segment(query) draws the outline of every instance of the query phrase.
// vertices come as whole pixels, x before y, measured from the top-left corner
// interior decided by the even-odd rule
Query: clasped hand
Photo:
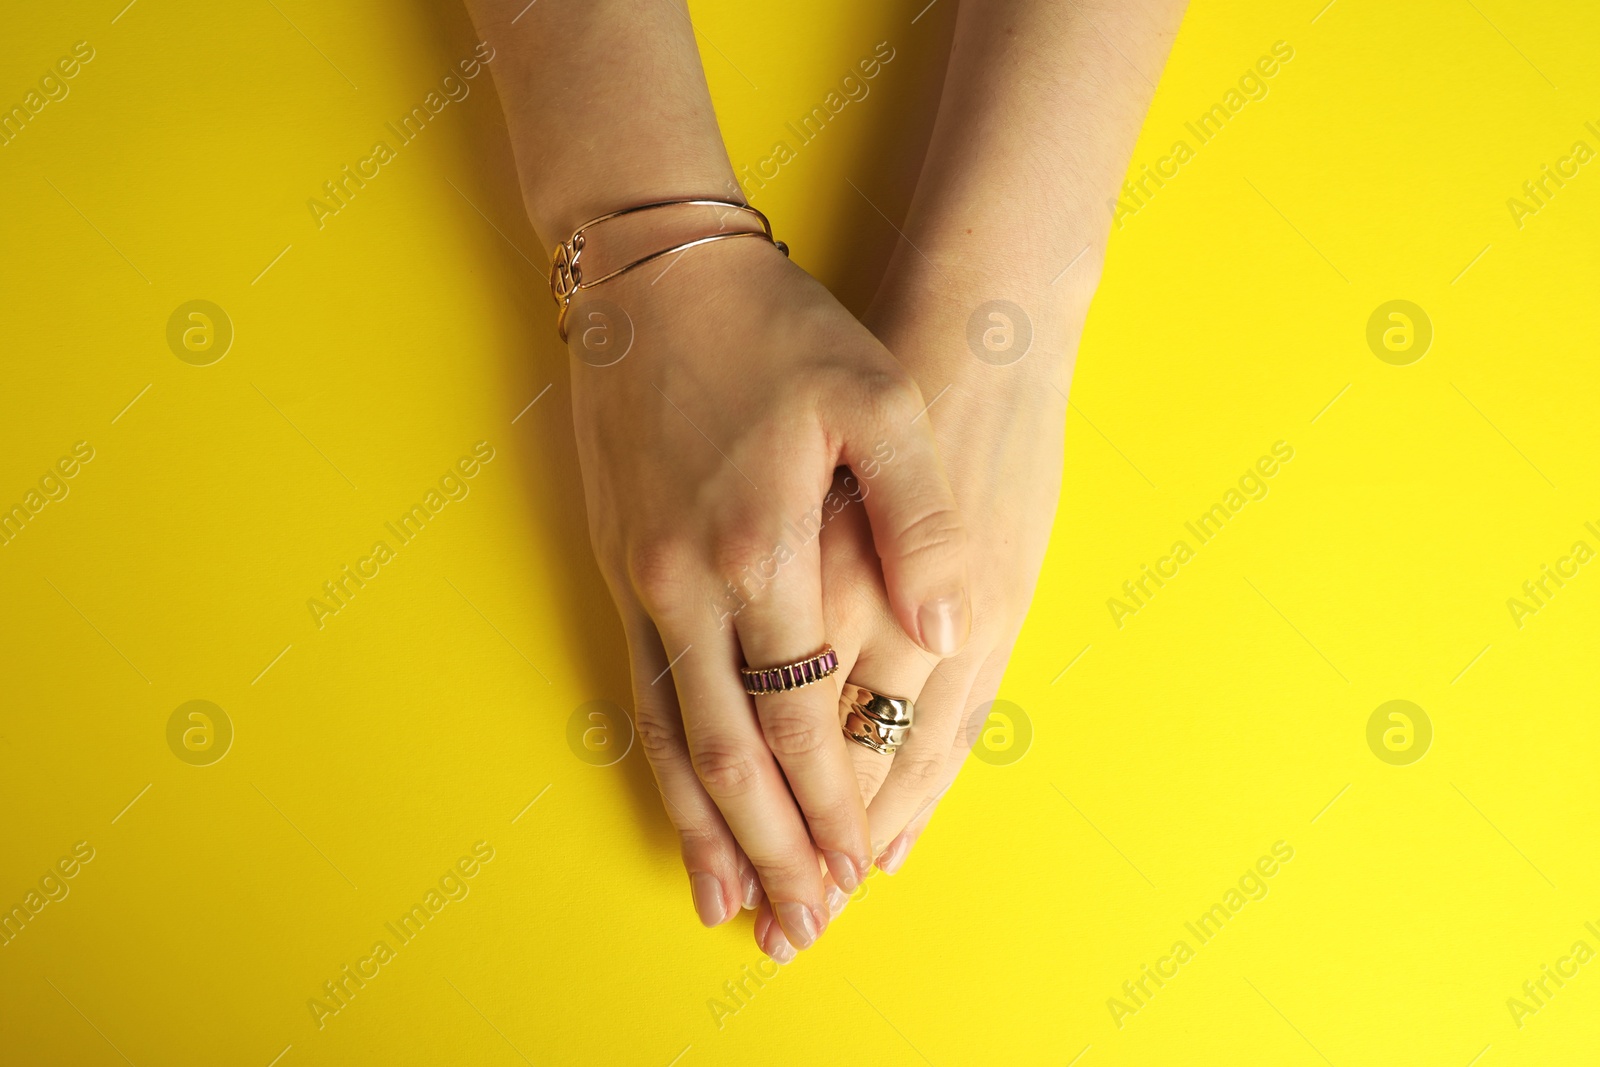
[[[924,393],[907,367],[812,278],[763,241],[727,241],[689,251],[666,272],[640,271],[607,284],[604,300],[573,304],[573,405],[593,548],[624,623],[629,649],[638,735],[680,842],[696,913],[709,926],[754,908],[756,941],[780,963],[814,943],[872,867],[896,871],[967,752],[965,725],[975,701],[992,697],[1043,554],[1059,471],[1059,412],[1054,419],[1056,465],[1031,480],[1011,459],[1050,453],[1050,420],[1021,413],[1013,424],[1031,435],[1024,448],[980,419],[958,419],[961,484],[952,488]],[[845,680],[915,702],[915,724],[892,756],[849,741],[841,729],[840,689]],[[773,667],[803,659],[831,644],[840,662],[835,674],[798,689],[751,697],[741,683],[740,667]],[[617,362],[590,358],[582,324],[623,315],[633,343]],[[889,312],[879,329],[899,332],[910,346],[929,343],[904,331],[914,316]],[[985,522],[977,543],[962,494],[1007,527]],[[1013,482],[997,501],[994,480]],[[1027,506],[1042,498],[1043,523]]]

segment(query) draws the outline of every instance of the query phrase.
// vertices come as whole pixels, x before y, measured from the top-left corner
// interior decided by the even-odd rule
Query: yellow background
[[[1560,1064],[1591,1062],[1600,1043],[1600,964],[1590,963],[1519,1029],[1505,1003],[1600,922],[1594,723],[1600,565],[1590,564],[1519,630],[1505,603],[1600,521],[1596,454],[1596,162],[1518,228],[1505,202],[1600,122],[1595,9],[1577,2],[1199,3],[1183,23],[1133,162],[1152,162],[1280,39],[1295,58],[1114,237],[1074,383],[1063,505],[1035,605],[1002,690],[1034,728],[1024,759],[970,764],[900,877],[875,877],[820,945],[719,1021],[708,1002],[760,958],[746,921],[702,931],[641,753],[596,768],[568,749],[568,718],[589,700],[629,701],[622,636],[590,557],[543,254],[524,219],[496,95],[486,73],[320,230],[305,204],[473,50],[472,27],[452,4],[104,2],[16,6],[0,47],[0,102],[10,106],[81,39],[97,54],[1,155],[0,504],[13,505],[80,439],[96,455],[0,554],[0,904],[10,908],[79,840],[96,855],[0,954],[0,1059],[9,1064],[679,1063]],[[752,164],[881,40],[897,51],[871,89],[757,195],[800,261],[860,309],[905,206],[952,27],[953,4],[749,4],[696,2],[704,61],[735,164]],[[480,439],[496,450],[471,487],[319,631],[305,604]],[[1279,439],[1296,449],[1271,486],[1119,630],[1105,604]],[[319,1030],[306,1004],[480,839],[496,850],[469,888]],[[1295,858],[1136,1014],[1116,1025],[1107,1004],[1281,839]],[[1382,763],[1366,745],[1367,718],[1389,699],[1413,700],[1432,720],[1432,750],[1408,767]],[[193,298],[224,307],[237,335],[220,363],[191,367],[167,348],[167,317]],[[1425,308],[1435,339],[1419,363],[1391,367],[1366,346],[1367,317],[1392,298]],[[224,708],[236,735],[220,763],[188,766],[166,744],[173,709],[197,698]]]

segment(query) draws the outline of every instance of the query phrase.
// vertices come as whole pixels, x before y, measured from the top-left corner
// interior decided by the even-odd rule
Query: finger
[[[839,885],[852,892],[869,871],[871,861],[864,804],[858,791],[847,741],[838,728],[839,693],[837,676],[829,676],[798,688],[754,697],[763,738],[782,768],[817,847],[822,850],[828,868]],[[818,547],[813,541],[776,573],[737,615],[736,628],[746,664],[756,668],[770,668],[796,662],[817,653],[824,645]]]
[[[753,907],[759,899],[760,882],[748,860],[741,853],[721,815],[695,774],[687,750],[675,692],[664,676],[668,662],[656,630],[641,610],[625,609],[629,617],[625,624],[629,651],[638,738],[656,779],[668,817],[679,833],[681,855],[690,880],[691,894],[697,915],[705,926],[716,926],[732,917],[742,906]]]
[[[780,964],[790,962],[795,956],[795,951],[783,934],[781,926],[775,921],[770,903],[764,900],[756,908],[753,926],[753,934],[758,947]],[[843,911],[851,898],[850,894],[843,891],[829,877],[825,876],[827,888],[826,899],[830,917],[836,919]]]
[[[894,614],[905,632],[931,654],[953,656],[966,643],[972,625],[967,573],[965,531],[939,457],[921,393],[909,379],[896,379],[895,384],[840,410],[866,411],[844,428],[844,458],[856,473]]]
[[[659,608],[656,621],[668,648],[682,650],[672,668],[690,759],[696,774],[755,869],[792,945],[801,950],[812,945],[828,922],[814,850],[802,816],[757,723],[751,701],[740,682],[739,657],[732,634],[695,615],[691,604],[685,617],[665,621]]]
[[[850,899],[851,893],[844,890],[834,882],[831,877],[825,877],[825,898],[830,916],[830,921],[837,918],[844,910]]]
[[[904,830],[890,844],[878,861],[878,868],[891,875],[897,873],[924,832],[940,802],[948,792],[972,748],[983,723],[977,721],[980,709],[993,700],[1009,658],[1010,648],[1009,644],[991,655],[978,674],[971,689],[964,700],[965,710],[961,718],[956,740],[945,766],[944,777],[938,791],[919,811]]]
[[[886,779],[869,806],[868,817],[878,866],[883,870],[889,846],[933,800],[946,783],[946,765],[957,743],[967,697],[982,663],[972,656],[942,662],[925,684],[915,706],[913,725],[895,755]]]
[[[941,792],[927,802],[904,831],[897,835],[877,861],[878,868],[892,877],[901,869],[911,849],[926,828],[945,793]],[[959,770],[960,760],[953,755],[951,763]]]
[[[916,700],[937,659],[920,648],[907,636],[889,610],[881,567],[872,549],[866,516],[860,507],[850,505],[822,529],[821,539],[825,615],[828,634],[837,636],[835,646],[840,658],[839,677],[886,695]],[[862,802],[871,802],[889,772],[892,756],[846,739]],[[849,710],[841,700],[836,717],[843,736]],[[835,480],[835,490],[841,489],[841,480]]]
[[[887,777],[893,760],[893,754],[881,753],[852,741],[849,746],[858,789],[864,805],[870,805]],[[841,703],[840,714],[840,725],[842,734],[848,721],[849,709]]]
[[[861,649],[859,654],[848,667],[847,683],[886,697],[909,700],[914,708],[913,725],[907,735],[907,744],[920,727],[922,715],[920,700],[929,678],[940,662],[908,640],[891,617],[884,615],[874,634]],[[861,743],[849,741],[859,789],[868,803],[874,802],[891,775],[893,766],[904,747],[894,753],[881,753]],[[841,701],[841,734],[848,720],[849,706]],[[882,849],[876,846],[872,853],[875,857]],[[882,845],[881,841],[874,837],[874,845]]]
[[[979,725],[972,722],[977,713],[977,709],[995,700],[1014,645],[1014,637],[991,652],[976,676],[972,686],[964,701],[964,713],[960,735],[964,740],[963,747],[957,752],[963,759],[977,740],[977,730]]]
[[[790,963],[796,956],[796,951],[786,938],[779,923],[775,920],[770,903],[764,900],[757,908],[754,929],[755,940],[762,951],[779,964]]]

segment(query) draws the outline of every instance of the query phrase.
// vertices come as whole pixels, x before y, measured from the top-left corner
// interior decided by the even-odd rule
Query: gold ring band
[[[804,687],[833,674],[838,669],[838,655],[831,645],[825,645],[819,652],[791,663],[769,668],[740,668],[746,693],[757,696],[783,692]]]

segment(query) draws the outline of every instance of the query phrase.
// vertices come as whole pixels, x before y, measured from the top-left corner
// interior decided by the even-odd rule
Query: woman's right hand
[[[638,734],[681,842],[697,914],[712,926],[767,898],[790,945],[807,948],[828,923],[819,853],[834,881],[848,893],[866,876],[872,860],[867,819],[838,712],[840,675],[789,693],[752,698],[744,692],[738,668],[778,666],[817,653],[826,641],[817,532],[837,467],[850,466],[873,481],[864,502],[893,615],[907,635],[935,657],[957,653],[971,628],[964,535],[916,385],[885,348],[819,284],[764,240],[739,238],[702,246],[579,293],[570,314],[574,415],[594,552],[623,619],[630,652]],[[893,462],[873,464],[888,449]]]

